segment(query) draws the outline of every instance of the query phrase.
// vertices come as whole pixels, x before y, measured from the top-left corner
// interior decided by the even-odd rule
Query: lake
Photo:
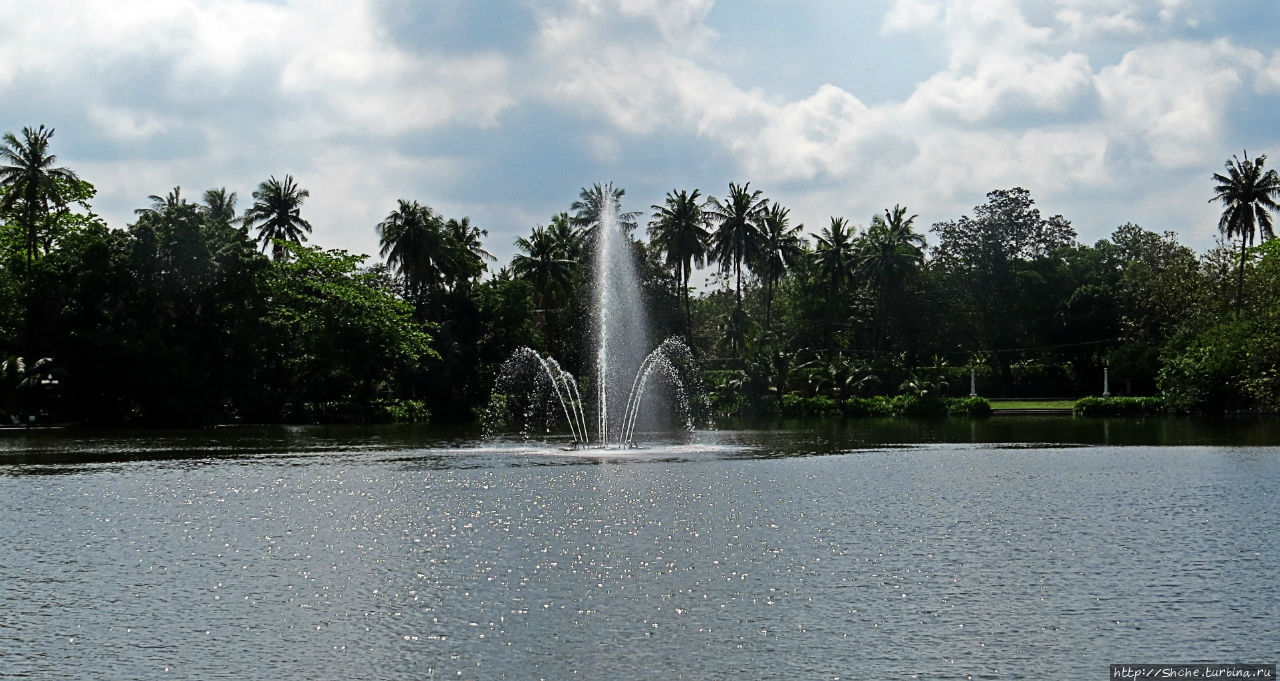
[[[1112,662],[1280,662],[1280,513],[1280,425],[1273,419],[1096,419],[1046,416],[927,420],[893,419],[724,428],[673,441],[654,436],[637,450],[566,452],[553,442],[485,441],[466,431],[425,428],[246,427],[174,432],[0,432],[0,678],[79,679],[881,679],[1104,678]]]

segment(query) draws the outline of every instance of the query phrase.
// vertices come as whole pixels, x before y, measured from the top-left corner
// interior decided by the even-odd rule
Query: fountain
[[[605,200],[602,205],[594,241],[592,329],[594,348],[594,419],[588,418],[588,406],[581,395],[577,380],[553,358],[526,347],[519,349],[503,368],[494,389],[494,399],[525,391],[532,396],[521,415],[526,423],[537,414],[549,423],[563,419],[573,438],[572,448],[591,447],[635,447],[635,431],[647,388],[655,376],[666,379],[674,388],[676,405],[684,419],[684,429],[693,431],[691,412],[681,370],[693,365],[690,351],[679,339],[670,338],[651,349],[638,279],[632,259],[631,244],[619,225],[615,200]],[[506,408],[491,401],[490,412]],[[594,432],[587,426],[594,420]]]

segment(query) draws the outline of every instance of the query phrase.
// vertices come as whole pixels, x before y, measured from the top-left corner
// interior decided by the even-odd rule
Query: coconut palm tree
[[[454,256],[446,274],[451,284],[451,288],[456,290],[460,285],[474,281],[487,269],[487,261],[496,261],[495,257],[483,247],[482,238],[487,236],[488,232],[471,224],[470,218],[465,216],[460,219],[449,219],[445,225],[445,231],[450,241],[450,246]]]
[[[718,343],[723,350],[727,350],[731,356],[740,360],[744,356],[749,342],[757,326],[747,313],[740,307],[736,307],[728,311],[722,333]]]
[[[874,216],[867,232],[856,244],[854,268],[857,278],[874,290],[876,295],[876,312],[873,325],[873,348],[878,350],[884,327],[883,321],[888,313],[889,300],[901,291],[904,283],[917,272],[922,264],[924,239],[911,228],[916,215],[905,217],[906,209],[896,205],[892,211],[886,210],[883,218],[879,215]]]
[[[561,212],[553,216],[546,229],[552,239],[561,251],[563,257],[575,263],[582,263],[585,249],[585,239],[583,231],[574,226],[573,219],[568,212]]]
[[[21,411],[23,425],[30,426],[31,402],[31,395],[40,385],[42,381],[52,378],[51,366],[53,359],[45,357],[29,362],[21,356],[11,356],[0,362],[0,410],[14,412]]]
[[[890,232],[894,235],[894,239],[922,251],[926,244],[924,236],[914,231],[914,220],[919,216],[914,214],[908,217],[906,216],[907,208],[896,204],[892,209],[885,209],[883,223]]]
[[[834,332],[836,325],[837,310],[842,307],[839,303],[842,290],[854,272],[854,230],[843,217],[832,217],[830,225],[815,237],[816,243],[814,254],[814,262],[820,275],[828,280],[828,298],[827,305],[829,320],[828,345],[834,345]]]
[[[1247,248],[1252,245],[1257,233],[1265,241],[1275,236],[1270,210],[1280,210],[1276,200],[1280,198],[1280,175],[1273,169],[1264,172],[1266,156],[1261,155],[1251,162],[1245,150],[1243,162],[1234,156],[1225,163],[1227,174],[1215,173],[1215,195],[1209,202],[1218,201],[1225,206],[1218,225],[1219,229],[1228,239],[1239,237],[1241,241],[1241,248],[1236,305],[1237,313],[1243,302],[1244,267],[1247,256]]]
[[[0,212],[13,215],[22,231],[27,265],[34,261],[39,241],[39,229],[42,216],[47,215],[51,207],[65,205],[61,184],[78,181],[76,174],[68,168],[55,166],[57,158],[49,152],[49,141],[55,131],[42,125],[35,129],[24,127],[21,140],[12,133],[6,133],[0,146],[0,188],[5,190],[0,201]]]
[[[157,216],[169,213],[183,206],[189,205],[186,199],[181,196],[181,191],[180,186],[176,186],[164,196],[154,195],[149,195],[148,198],[151,202],[151,206],[145,208],[135,209],[135,214],[139,216]]]
[[[408,299],[421,311],[431,292],[442,284],[447,266],[444,260],[449,254],[444,244],[443,219],[429,206],[400,199],[395,210],[376,226],[380,242],[380,254],[396,272],[404,284]]]
[[[590,188],[581,188],[579,199],[573,202],[570,207],[573,212],[572,224],[582,230],[588,244],[593,244],[601,222],[607,210],[612,210],[617,225],[629,236],[637,227],[638,212],[623,212],[621,208],[621,200],[625,193],[625,189],[616,187],[611,182],[602,184],[597,183]]]
[[[711,238],[711,254],[719,264],[722,272],[733,272],[735,276],[736,306],[741,310],[741,276],[743,263],[752,263],[760,247],[760,233],[759,222],[768,207],[768,199],[762,198],[760,190],[751,191],[748,183],[737,185],[731,182],[729,186],[729,194],[723,202],[713,196],[709,200],[707,212],[718,225]]]
[[[771,308],[776,286],[783,276],[795,265],[805,252],[805,241],[802,235],[803,224],[791,226],[789,222],[789,210],[774,202],[762,217],[760,224],[761,230],[761,247],[753,268],[763,278],[765,285],[765,330],[771,330]]]
[[[695,189],[691,192],[673,190],[666,194],[664,204],[651,206],[654,211],[649,230],[652,244],[663,252],[665,264],[673,270],[677,286],[682,290],[685,312],[685,333],[688,344],[692,347],[691,313],[689,281],[694,265],[701,268],[705,263],[710,235],[704,209],[705,201],[699,201],[700,190]]]
[[[517,238],[515,245],[521,252],[514,256],[510,266],[516,276],[530,282],[538,299],[545,326],[547,315],[559,306],[559,300],[569,293],[579,263],[570,256],[573,249],[577,247],[573,240],[565,241],[555,228],[549,228],[539,225],[534,227],[530,236]]]
[[[815,237],[816,243],[814,254],[815,262],[819,271],[829,282],[830,296],[835,297],[851,277],[854,269],[854,227],[850,226],[844,217],[832,217],[829,226],[825,228]]]
[[[291,175],[286,175],[282,182],[273,176],[261,183],[252,195],[255,200],[254,205],[246,211],[242,219],[246,227],[256,227],[259,232],[258,240],[262,243],[264,253],[268,244],[272,245],[272,260],[281,261],[285,256],[285,249],[282,243],[300,243],[307,240],[306,235],[312,231],[312,225],[299,214],[303,201],[310,195],[309,190],[298,187]]]
[[[206,190],[202,196],[205,208],[209,216],[219,224],[233,226],[240,222],[240,218],[236,214],[237,196],[235,192],[228,192],[225,187],[220,187]]]

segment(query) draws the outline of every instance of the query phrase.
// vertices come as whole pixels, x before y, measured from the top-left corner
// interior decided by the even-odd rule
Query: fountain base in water
[[[565,451],[605,450],[628,449],[642,449],[642,446],[632,441],[622,443],[616,446],[611,446],[600,444],[593,444],[581,442],[575,440],[568,446],[561,449]]]
[[[486,431],[492,434],[510,428],[513,420],[519,423],[522,432],[528,433],[537,420],[549,434],[553,425],[562,419],[574,440],[565,451],[589,449],[634,449],[637,423],[650,381],[656,375],[666,380],[673,389],[675,405],[679,412],[684,430],[693,432],[693,417],[686,386],[694,374],[692,355],[680,339],[669,338],[650,353],[641,364],[632,382],[625,409],[620,419],[610,421],[605,400],[598,401],[595,421],[600,424],[594,436],[588,429],[587,405],[583,401],[577,380],[553,358],[526,347],[520,349],[504,364],[496,382],[485,419]]]

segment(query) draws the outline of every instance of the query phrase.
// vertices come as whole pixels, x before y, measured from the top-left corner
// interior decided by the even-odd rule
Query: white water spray
[[[521,348],[504,369],[494,394],[514,389],[510,377],[520,372],[519,366],[536,367],[558,404],[577,446],[621,447],[632,446],[641,404],[652,375],[656,372],[673,384],[677,406],[683,414],[686,430],[692,430],[689,405],[676,363],[691,363],[691,355],[679,340],[669,339],[651,351],[645,320],[639,280],[633,261],[633,244],[620,223],[612,184],[600,186],[602,202],[594,235],[592,338],[595,344],[593,385],[596,399],[595,434],[588,432],[586,411],[575,378],[551,358],[528,348]],[[621,414],[610,414],[611,405],[625,405]]]

